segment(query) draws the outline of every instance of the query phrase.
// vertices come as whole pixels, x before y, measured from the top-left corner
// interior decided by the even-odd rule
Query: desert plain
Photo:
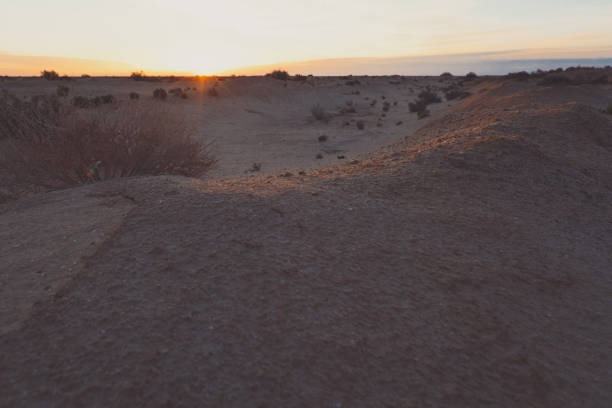
[[[63,104],[78,96],[114,95],[114,109],[130,104],[158,104],[187,123],[218,161],[202,178],[169,175],[125,177],[63,188],[16,189],[8,175],[2,175],[0,214],[0,406],[300,406],[343,407],[366,406],[607,406],[612,397],[612,115],[605,112],[612,103],[611,69],[566,71],[567,80],[546,80],[544,76],[466,78],[462,76],[420,77],[308,77],[290,81],[266,77],[179,78],[171,82],[134,81],[128,78],[77,78],[67,82],[29,78],[0,80],[0,88],[22,99],[55,92],[59,83],[70,88]],[[440,96],[421,118],[409,108],[424,90]],[[151,95],[159,88],[184,90],[161,101]]]

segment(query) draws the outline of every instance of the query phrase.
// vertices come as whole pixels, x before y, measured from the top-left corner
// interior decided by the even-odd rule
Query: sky
[[[37,74],[42,68],[41,64],[60,64],[70,71],[71,61],[74,70],[92,69],[92,73],[125,74],[130,70],[205,74],[226,73],[246,67],[341,58],[388,58],[445,55],[496,55],[502,58],[612,58],[612,1],[608,0],[503,0],[445,0],[427,1],[397,0],[283,0],[229,0],[223,1],[193,0],[103,0],[20,0],[6,2],[2,6],[3,21],[0,27],[0,74]],[[64,72],[77,75],[83,72]]]

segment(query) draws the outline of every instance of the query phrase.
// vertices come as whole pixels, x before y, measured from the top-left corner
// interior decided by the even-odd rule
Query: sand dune
[[[239,78],[221,82],[219,99],[172,102],[202,121],[202,134],[216,139],[220,166],[210,178],[201,180],[167,176],[123,179],[10,201],[0,207],[3,242],[26,243],[36,216],[72,205],[72,220],[49,217],[39,235],[49,256],[6,250],[2,252],[1,282],[43,279],[35,272],[63,254],[63,241],[57,239],[55,256],[49,247],[60,230],[81,237],[101,222],[114,232],[84,255],[78,273],[65,275],[48,292],[1,285],[3,331],[0,337],[0,406],[167,405],[220,406],[606,406],[612,395],[609,384],[612,325],[612,166],[612,117],[600,112],[612,99],[610,85],[538,86],[533,81],[481,80],[470,85],[473,96],[452,106],[441,104],[431,119],[419,121],[405,109],[416,90],[438,79],[409,80],[408,84],[389,84],[389,78],[372,78],[360,87],[339,86],[329,78],[313,84]],[[314,121],[307,111],[314,102],[334,111],[350,98],[358,103],[356,114],[336,114],[327,124]],[[399,103],[384,117],[363,99],[383,96]],[[312,156],[324,148],[317,138],[322,132],[330,136],[329,145],[347,157],[339,161],[335,152],[322,161]],[[17,298],[29,299],[18,315],[5,305]],[[367,122],[364,131],[342,124],[358,117]],[[261,173],[243,173],[255,161],[263,163]],[[345,95],[359,88],[361,95]]]

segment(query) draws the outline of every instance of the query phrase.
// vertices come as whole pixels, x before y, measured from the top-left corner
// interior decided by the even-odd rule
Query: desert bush
[[[317,120],[322,121],[327,120],[328,116],[324,109],[321,105],[317,103],[317,104],[312,107],[310,111],[313,117]]]
[[[573,83],[572,79],[565,75],[555,74],[551,74],[543,77],[543,79],[537,84],[542,85],[569,85]]]
[[[448,72],[445,72],[443,73],[439,76],[447,78],[452,77],[453,77],[452,73]]]
[[[457,99],[464,99],[470,96],[472,94],[469,92],[458,89],[449,89],[449,90],[445,92],[445,98],[449,101]]]
[[[183,90],[182,88],[178,87],[179,88],[174,88],[169,90],[168,93],[176,97],[180,97],[184,99],[187,99],[188,96],[187,95]]]
[[[383,108],[381,109],[385,112],[388,112],[390,108],[390,103],[387,101],[386,100],[383,104]]]
[[[208,93],[208,95],[212,97],[216,97],[218,96],[218,92],[216,88],[217,87],[213,87],[209,89],[207,93]]]
[[[139,99],[140,96],[139,95],[137,92],[130,92],[129,97],[132,101],[133,100]]]
[[[89,98],[81,96],[76,96],[72,98],[72,103],[75,107],[84,109],[85,108],[89,108],[90,106],[90,102]]]
[[[83,74],[82,73],[81,78],[86,79],[90,78],[92,77],[88,74]]]
[[[281,80],[288,80],[290,77],[287,71],[283,70],[275,70],[272,72],[265,75],[268,77],[269,77]]]
[[[41,77],[44,79],[49,80],[58,80],[60,77],[58,73],[54,70],[49,71],[45,70],[44,69],[41,73]]]
[[[328,140],[328,136],[326,135],[321,135],[318,137],[318,141],[321,142],[326,142]]]
[[[421,100],[427,105],[435,103],[439,103],[442,102],[440,97],[435,93],[429,90],[424,90],[418,94],[418,98]]]
[[[524,81],[528,80],[530,78],[530,74],[528,72],[524,71],[519,71],[521,72],[508,73],[506,76],[507,79],[511,79],[515,80]]]
[[[175,174],[190,176],[200,176],[215,163],[206,146],[192,138],[192,133],[186,125],[161,107],[141,104],[124,106],[120,109],[108,108],[97,110],[61,110],[55,115],[45,114],[38,108],[25,104],[0,110],[10,116],[14,127],[6,141],[6,147],[0,154],[0,168],[13,176],[16,182],[28,185],[46,187],[56,187],[87,183],[113,178],[140,175]],[[0,99],[0,107],[4,108],[11,103]]]
[[[307,80],[307,76],[299,74],[297,74],[291,77],[291,79],[295,81],[305,81]]]
[[[129,78],[135,81],[141,81],[145,80],[146,76],[143,71],[138,71],[140,72],[132,72]]]
[[[607,107],[606,111],[605,112],[610,115],[612,115],[612,102],[610,102]]]
[[[356,79],[352,80],[349,80],[345,82],[345,85],[349,86],[353,86],[360,85],[360,81]]]
[[[69,87],[61,85],[59,85],[56,90],[56,93],[58,97],[64,97],[68,96],[69,92]]]
[[[0,140],[26,137],[30,134],[35,134],[40,132],[46,128],[55,125],[60,114],[62,106],[56,96],[34,96],[29,101],[25,101],[3,90],[0,94]]]
[[[425,116],[421,116],[427,111],[426,117],[429,113],[426,109],[428,105],[435,103],[441,103],[441,98],[437,94],[427,89],[423,91],[418,94],[418,99],[414,102],[409,103],[409,108],[410,112],[416,112],[420,118]]]
[[[108,94],[108,95],[97,96],[91,99],[90,102],[93,106],[97,106],[105,104],[111,104],[116,102],[116,98],[112,95]]]
[[[365,124],[364,121],[360,120],[359,119],[356,123],[356,125],[359,130],[363,130],[365,128]]]
[[[164,100],[167,98],[167,92],[162,88],[158,88],[153,91],[153,96],[155,99]]]
[[[473,72],[468,72],[470,73],[466,74],[466,80],[472,80],[477,78],[477,74]]]

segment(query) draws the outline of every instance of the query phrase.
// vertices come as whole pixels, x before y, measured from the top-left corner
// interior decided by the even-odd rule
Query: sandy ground
[[[230,115],[231,98],[203,108],[217,119],[205,125],[227,134],[249,122],[248,131],[218,150],[230,158],[242,139],[246,146],[279,139],[288,128],[295,162],[265,151],[248,153],[265,168],[291,170],[292,176],[244,177],[244,163],[223,165],[215,177],[200,180],[177,177],[146,177],[120,180],[28,197],[1,205],[2,242],[1,263],[0,405],[5,406],[474,406],[607,406],[611,398],[612,302],[612,118],[599,111],[612,100],[611,86],[541,87],[529,82],[490,80],[473,84],[473,97],[440,112],[416,132],[398,131],[393,145],[357,162],[312,170],[298,161],[321,149],[315,137],[325,129],[332,141],[347,140],[349,159],[360,154],[361,133],[343,132],[339,116],[326,125],[313,122],[289,95],[290,107],[269,107],[262,116],[237,109]],[[305,108],[318,98],[339,106],[343,97],[329,84],[320,85],[329,99],[303,92]],[[92,249],[67,248],[63,235],[89,240],[91,231],[99,229]],[[233,103],[242,108],[261,95],[258,82],[236,88],[255,94]],[[381,137],[369,139],[369,150],[378,149],[397,127],[383,124]],[[49,279],[36,271],[44,267],[58,281],[47,290],[38,289]],[[266,129],[264,122],[285,110],[295,112]],[[365,109],[362,113],[369,122],[378,118]],[[72,271],[51,265],[77,265]],[[284,150],[270,141],[270,151]],[[242,172],[243,178],[224,179]]]
[[[129,103],[129,92],[137,92],[140,96],[138,103],[151,103],[154,89],[190,88],[187,100],[170,96],[164,104],[169,110],[195,128],[200,139],[211,144],[211,149],[220,163],[211,173],[211,177],[228,179],[247,176],[278,175],[289,171],[296,172],[328,167],[362,158],[373,150],[389,145],[405,135],[413,132],[432,118],[419,120],[414,113],[410,113],[408,104],[416,99],[417,94],[428,86],[435,90],[459,82],[460,78],[442,79],[435,77],[397,77],[311,78],[306,81],[282,81],[270,78],[254,77],[238,77],[220,80],[211,78],[171,82],[138,82],[123,78],[94,78],[69,81],[50,81],[34,78],[0,82],[0,87],[22,97],[55,93],[58,85],[67,86],[71,89],[66,101],[77,95],[91,97],[109,94],[114,95],[120,103]],[[330,118],[323,121],[316,120],[311,113],[312,107],[319,104]],[[455,102],[446,102],[429,106],[433,117]],[[218,97],[209,96],[208,91],[215,87]],[[364,130],[357,129],[357,121],[364,121]],[[252,172],[254,162],[260,165],[259,172]],[[327,136],[327,142],[319,142],[318,138],[323,135]],[[388,112],[383,111],[384,102],[389,102]],[[349,114],[347,102],[355,109]],[[354,85],[346,85],[352,81],[359,81]]]

